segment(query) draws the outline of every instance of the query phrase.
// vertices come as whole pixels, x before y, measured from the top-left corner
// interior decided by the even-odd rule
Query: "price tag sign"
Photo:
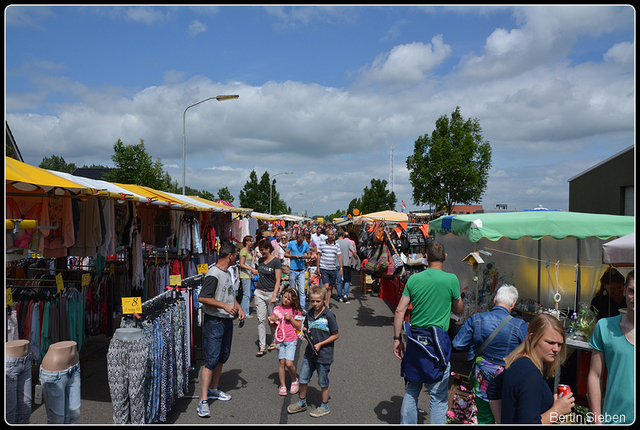
[[[13,305],[13,301],[11,288],[7,288],[6,291],[6,306],[11,306]]]
[[[58,273],[55,277],[57,287],[57,291],[58,293],[63,291],[64,289],[64,284],[63,280],[62,275],[61,273]]]
[[[113,264],[110,264],[110,275],[114,275],[115,273],[115,264],[111,263]]]
[[[180,286],[181,284],[181,275],[170,275],[170,286]]]
[[[81,280],[81,286],[88,286],[90,282],[90,274],[86,273],[87,274],[83,274]]]
[[[209,268],[208,264],[204,263],[206,264],[199,264],[197,267],[198,274],[200,274],[207,273]]]
[[[135,313],[142,314],[142,309],[141,305],[142,305],[141,297],[123,297],[122,302],[123,314],[131,314]]]

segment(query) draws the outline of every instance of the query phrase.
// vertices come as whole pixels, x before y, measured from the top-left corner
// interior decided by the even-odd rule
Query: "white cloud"
[[[387,53],[380,54],[373,62],[371,66],[360,69],[361,85],[365,85],[378,83],[390,85],[415,85],[423,82],[428,74],[445,60],[451,52],[451,47],[443,42],[442,34],[432,37],[431,44],[424,44],[420,42],[397,46]]]
[[[623,42],[615,45],[606,52],[603,57],[605,61],[614,63],[618,64],[632,68],[634,63],[635,48],[635,44],[630,42]]]
[[[207,26],[197,20],[194,20],[189,26],[188,32],[189,36],[194,36],[207,30]]]

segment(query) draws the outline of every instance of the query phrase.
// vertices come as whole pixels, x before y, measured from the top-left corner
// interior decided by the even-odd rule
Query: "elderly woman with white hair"
[[[467,319],[455,337],[452,343],[453,347],[461,351],[469,351],[468,359],[473,362],[470,378],[476,398],[478,424],[492,424],[496,423],[488,401],[486,391],[490,382],[504,370],[505,363],[504,358],[523,342],[527,334],[527,325],[524,320],[510,317],[510,313],[515,306],[518,299],[518,291],[513,285],[503,285],[498,290],[494,299],[495,306],[490,311],[473,315]]]

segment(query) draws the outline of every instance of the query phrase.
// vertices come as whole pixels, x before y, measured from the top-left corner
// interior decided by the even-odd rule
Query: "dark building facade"
[[[631,146],[568,180],[569,184],[569,211],[586,213],[634,216],[635,194],[634,188],[635,172],[634,164],[635,160],[635,147]]]

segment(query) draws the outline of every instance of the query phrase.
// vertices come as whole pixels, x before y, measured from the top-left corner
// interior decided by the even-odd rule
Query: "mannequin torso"
[[[42,361],[41,366],[44,370],[55,372],[67,369],[73,366],[79,362],[79,356],[76,342],[72,341],[62,341],[50,345],[46,354]]]
[[[142,329],[136,328],[119,328],[114,331],[114,336],[123,341],[134,341],[142,339]]]
[[[29,354],[29,341],[25,339],[19,340],[8,341],[5,348],[6,352],[6,357],[18,358],[25,357]]]

